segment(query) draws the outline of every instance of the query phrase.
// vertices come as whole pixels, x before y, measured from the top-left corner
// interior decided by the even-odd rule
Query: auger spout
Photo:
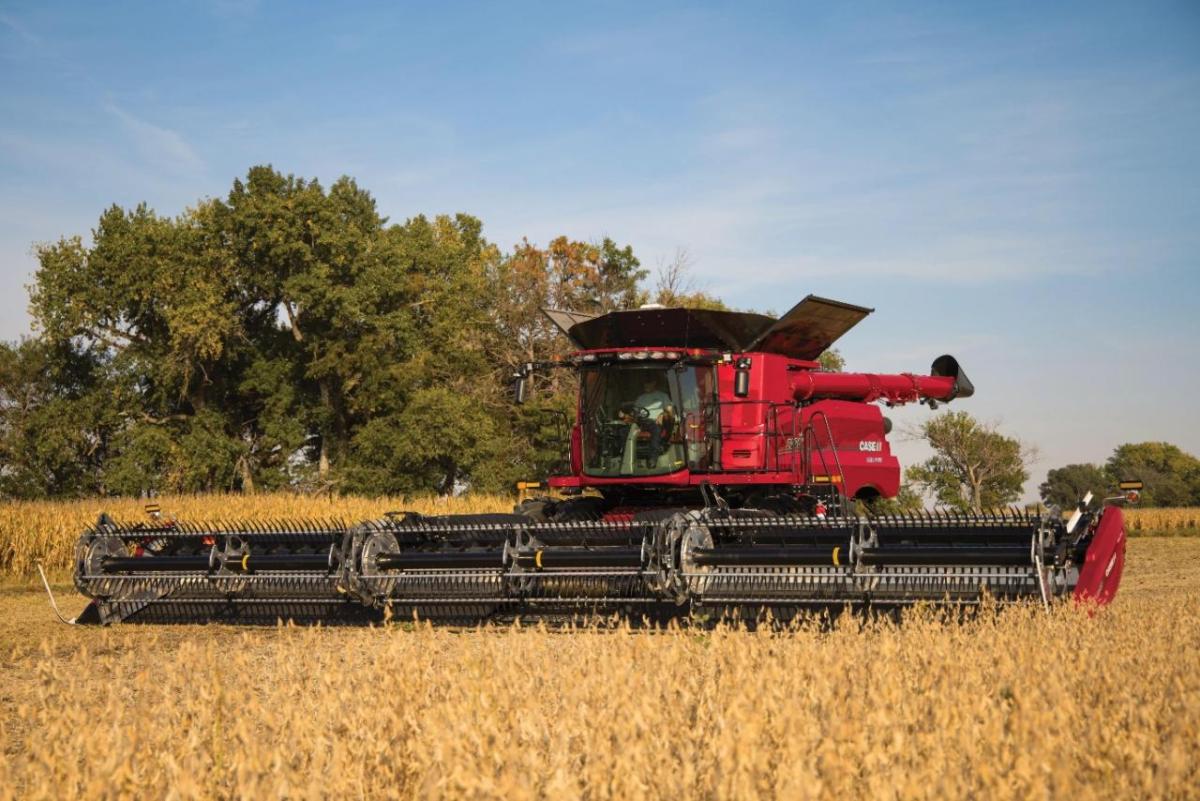
[[[943,355],[934,361],[929,376],[906,373],[893,374],[850,373],[807,370],[793,372],[791,380],[792,396],[797,402],[825,398],[860,401],[866,403],[880,400],[894,405],[919,401],[935,401],[944,402],[973,395],[975,389],[953,356]]]

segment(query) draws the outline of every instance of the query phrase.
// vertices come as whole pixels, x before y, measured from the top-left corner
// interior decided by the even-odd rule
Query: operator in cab
[[[630,426],[631,435],[626,451],[626,460],[632,461],[634,448],[632,434],[639,430],[649,433],[649,457],[651,462],[656,462],[663,452],[663,440],[671,435],[674,426],[675,412],[670,396],[662,389],[659,375],[648,371],[642,382],[643,391],[632,403],[624,404],[620,410],[620,420]]]

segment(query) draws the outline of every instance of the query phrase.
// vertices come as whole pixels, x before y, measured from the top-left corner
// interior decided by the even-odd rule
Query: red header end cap
[[[1104,510],[1086,555],[1074,593],[1075,602],[1106,606],[1114,598],[1119,586],[1125,561],[1126,537],[1122,511],[1119,507],[1111,506]]]

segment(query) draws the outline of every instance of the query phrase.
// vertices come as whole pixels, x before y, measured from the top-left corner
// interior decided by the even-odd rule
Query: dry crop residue
[[[377,518],[390,511],[411,511],[431,515],[511,511],[515,500],[509,495],[472,494],[460,497],[393,497],[367,498],[350,496],[312,497],[280,492],[253,495],[233,494],[166,496],[155,499],[164,515],[186,521],[221,520],[291,520],[314,518],[352,523]],[[0,576],[35,576],[35,562],[40,561],[52,572],[64,574],[71,570],[75,543],[82,531],[95,522],[101,513],[107,513],[117,520],[131,522],[146,521],[145,501],[128,498],[90,498],[70,501],[7,501],[0,505]]]
[[[1167,536],[1200,536],[1200,508],[1195,507],[1173,508],[1146,508],[1134,507],[1124,511],[1130,536],[1150,535]]]
[[[28,798],[209,797],[274,798],[765,798],[1182,798],[1196,796],[1200,776],[1200,540],[1146,539],[1132,541],[1126,587],[1114,606],[1092,617],[1065,605],[1048,614],[1031,605],[957,625],[918,611],[899,625],[845,620],[829,629],[812,624],[791,632],[578,630],[507,628],[459,631],[404,625],[381,629],[233,629],[225,627],[134,627],[94,630],[52,625],[32,589],[12,587],[0,594],[0,641],[7,654],[0,672],[4,749],[0,764],[0,795]]]

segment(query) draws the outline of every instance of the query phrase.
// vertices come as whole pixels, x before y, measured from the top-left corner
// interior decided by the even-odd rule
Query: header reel
[[[1060,597],[1102,606],[1114,598],[1124,566],[1125,531],[1119,506],[1093,509],[1087,497],[1069,518],[1007,511],[987,516],[949,512],[913,515],[821,517],[716,507],[632,515],[625,520],[547,521],[523,514],[428,517],[411,514],[348,526],[339,521],[198,525],[158,520],[133,525],[117,524],[103,515],[77,545],[76,586],[94,601],[83,622],[339,622],[411,617],[456,623],[535,617],[557,619],[617,612],[637,618],[755,616],[768,607],[779,620],[813,609],[902,607],[921,602],[958,606],[1032,599],[1047,606]],[[1110,500],[1125,502],[1139,489],[1127,482],[1125,493]]]

